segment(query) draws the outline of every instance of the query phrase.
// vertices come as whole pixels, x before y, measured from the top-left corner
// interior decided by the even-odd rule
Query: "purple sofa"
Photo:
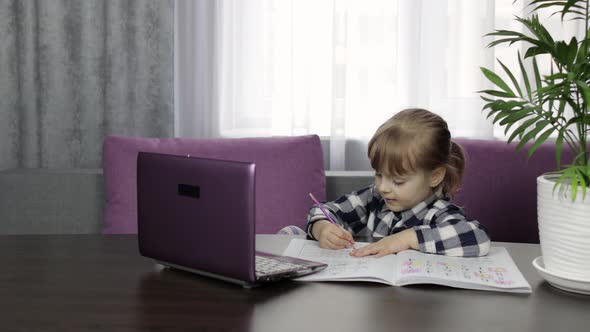
[[[466,166],[462,188],[456,195],[455,203],[463,207],[468,216],[478,220],[488,228],[492,241],[539,243],[536,200],[537,200],[536,179],[541,174],[555,170],[556,165],[555,156],[555,146],[551,143],[542,144],[528,161],[526,148],[517,153],[515,151],[516,144],[509,145],[502,141],[490,140],[456,139],[456,141],[463,147],[466,155]],[[562,163],[569,163],[572,159],[572,154],[569,150],[563,152]]]
[[[163,139],[110,136],[105,139],[103,160],[105,192],[104,233],[136,233],[137,226],[135,165],[138,151],[145,151],[257,162],[257,233],[273,233],[287,225],[296,225],[303,227],[308,209],[312,204],[307,194],[311,191],[319,200],[332,199],[358,189],[373,181],[370,172],[360,176],[342,174],[325,176],[321,143],[317,135],[293,137],[232,139],[191,139],[171,138]],[[543,144],[531,159],[526,159],[526,149],[518,154],[514,150],[514,144],[509,145],[501,141],[464,139],[456,139],[464,148],[466,155],[466,167],[463,184],[454,201],[464,208],[468,216],[478,220],[488,228],[493,241],[538,243],[536,204],[536,177],[555,168],[554,148],[552,144]],[[563,162],[571,161],[571,153],[564,151]]]
[[[256,162],[256,233],[275,233],[284,225],[297,225],[301,227],[305,225],[307,213],[312,203],[308,194],[313,193],[319,199],[325,200],[325,182],[322,147],[318,136],[308,136],[261,138],[227,139],[141,138],[114,136],[109,136],[105,139],[103,147],[103,165],[105,200],[103,233],[109,234],[120,233],[137,233],[136,163],[138,152],[143,151],[179,155]]]

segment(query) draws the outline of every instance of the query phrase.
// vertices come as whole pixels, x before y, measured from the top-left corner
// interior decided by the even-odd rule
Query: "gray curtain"
[[[148,0],[38,0],[0,0],[0,169],[15,168],[95,168],[101,166],[102,142],[106,134],[160,137],[173,137],[174,123],[174,1]]]

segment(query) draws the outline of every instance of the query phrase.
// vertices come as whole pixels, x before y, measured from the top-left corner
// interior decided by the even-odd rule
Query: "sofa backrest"
[[[556,168],[554,143],[542,144],[530,159],[526,158],[528,145],[519,153],[515,152],[515,144],[508,144],[504,141],[496,140],[455,139],[464,149],[466,160],[466,166],[462,185],[454,200],[455,204],[463,207],[468,217],[480,221],[489,231],[493,241],[539,243],[537,220],[537,200],[536,178],[540,175]],[[327,172],[327,200],[334,200],[343,195],[359,189],[373,182],[373,172]],[[572,152],[564,150],[562,160],[564,164],[571,162]]]
[[[536,178],[546,172],[554,171],[556,167],[555,154],[555,148],[553,143],[542,144],[528,161],[526,147],[518,153],[514,152],[516,144],[507,144],[503,141],[493,140],[456,139],[463,148],[466,156],[466,167],[462,186],[455,199],[456,204],[463,207],[468,216],[478,220],[487,228],[493,241],[539,243],[537,220],[537,192]],[[563,152],[562,163],[569,163],[572,159],[572,152],[568,150]]]
[[[307,136],[259,138],[225,139],[147,138],[112,136],[105,137],[103,148],[103,164],[105,191],[104,233],[137,233],[136,165],[138,152],[143,151],[177,155],[189,155],[199,157],[256,162],[256,233],[275,233],[281,228],[288,225],[304,226],[309,209],[312,205],[308,193],[313,193],[320,200],[325,200],[325,182],[322,147],[318,135]]]
[[[105,139],[103,160],[105,192],[104,219],[103,233],[136,233],[136,171],[135,164],[138,151],[145,151],[216,158],[255,161],[257,165],[258,183],[257,200],[258,204],[257,233],[274,233],[283,226],[290,225],[304,226],[307,212],[312,203],[306,193],[311,192],[320,200],[326,199],[326,179],[324,175],[322,151],[318,136],[234,139],[162,139],[110,136]],[[543,144],[530,159],[526,159],[526,148],[518,154],[514,149],[515,145],[497,140],[455,139],[464,149],[466,156],[466,167],[462,186],[455,198],[455,203],[464,208],[467,216],[480,221],[489,231],[493,241],[538,243],[536,196],[536,177],[555,169],[555,149],[552,143]],[[328,199],[332,200],[372,182],[369,172],[351,178],[348,172],[336,175],[328,175]],[[571,153],[564,150],[562,163],[571,162]]]

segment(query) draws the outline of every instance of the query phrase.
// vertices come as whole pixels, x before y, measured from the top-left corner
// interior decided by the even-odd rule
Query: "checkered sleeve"
[[[488,254],[491,241],[486,229],[478,221],[467,219],[459,208],[451,204],[445,206],[441,200],[434,204],[441,209],[434,209],[428,212],[423,224],[413,227],[417,236],[421,252],[439,254],[451,256],[473,257],[478,256],[484,256]]]
[[[329,202],[325,202],[321,204],[324,210],[329,214],[332,219],[349,231],[354,235],[366,227],[367,221],[370,211],[374,210],[380,197],[373,184],[347,195],[342,196],[334,201]],[[315,204],[309,211],[307,220],[306,231],[310,237],[315,239],[311,231],[313,224],[319,220],[327,219],[319,207]]]

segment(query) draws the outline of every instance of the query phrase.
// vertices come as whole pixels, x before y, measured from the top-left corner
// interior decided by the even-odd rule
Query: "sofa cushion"
[[[518,242],[539,243],[537,220],[537,191],[536,178],[546,172],[554,171],[556,166],[555,157],[555,148],[553,143],[542,144],[531,158],[527,160],[527,151],[526,147],[518,153],[514,152],[516,144],[507,144],[503,141],[493,140],[458,139],[455,141],[465,149],[466,165],[462,186],[455,199],[456,204],[463,207],[468,216],[481,222],[488,230],[493,241]],[[562,163],[569,163],[572,159],[571,151],[564,149]]]
[[[104,233],[137,233],[136,166],[138,151],[154,152],[177,155],[188,155],[200,157],[256,162],[256,233],[274,233],[286,225],[294,225],[304,227],[308,210],[313,203],[310,199],[308,193],[313,193],[318,199],[325,200],[325,181],[322,150],[319,137],[315,135],[308,136],[230,139],[142,138],[134,137],[110,136],[105,138],[103,149],[103,163],[105,188]]]

